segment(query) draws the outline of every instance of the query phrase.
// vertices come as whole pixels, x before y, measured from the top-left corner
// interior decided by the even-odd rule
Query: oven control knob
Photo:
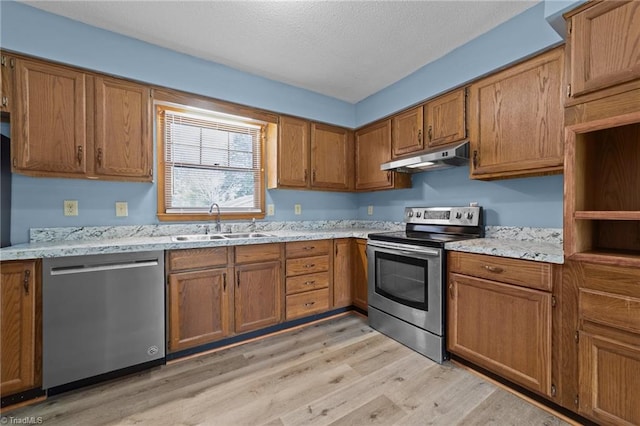
[[[421,212],[416,212],[416,217],[419,218],[421,217]]]
[[[413,215],[413,211],[409,211],[408,213],[408,217],[413,217],[414,213]]]
[[[462,214],[461,212],[457,212],[455,217],[457,218],[455,219],[460,219],[462,218]]]
[[[468,214],[467,212],[466,218],[470,220],[473,218],[473,214],[474,213],[470,212]]]

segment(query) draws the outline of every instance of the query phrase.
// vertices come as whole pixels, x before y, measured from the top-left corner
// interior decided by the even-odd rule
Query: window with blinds
[[[184,107],[178,108],[166,105],[158,105],[158,138],[162,151],[157,154],[164,156],[162,162],[164,190],[161,196],[165,214],[196,214],[208,213],[212,203],[217,203],[222,213],[260,213],[263,205],[262,165],[261,150],[264,128],[263,124],[254,120],[212,112],[210,113]]]

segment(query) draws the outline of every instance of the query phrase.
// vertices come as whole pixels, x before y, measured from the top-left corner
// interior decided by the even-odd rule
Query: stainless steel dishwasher
[[[111,372],[142,364],[161,364],[165,358],[165,320],[164,259],[162,251],[50,258],[43,259],[43,388],[48,389]]]

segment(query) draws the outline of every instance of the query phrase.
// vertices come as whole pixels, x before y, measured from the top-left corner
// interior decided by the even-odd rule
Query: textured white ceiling
[[[26,4],[98,27],[254,74],[300,87],[349,102],[355,103],[399,80],[541,1],[455,1],[155,1],[35,1],[27,0]]]

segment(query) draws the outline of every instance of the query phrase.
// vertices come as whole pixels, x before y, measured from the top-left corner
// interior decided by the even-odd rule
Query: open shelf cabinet
[[[568,232],[565,244],[566,255],[571,259],[630,266],[640,266],[640,113],[625,116],[615,121],[606,120],[569,127],[567,132],[566,179],[565,228]]]

